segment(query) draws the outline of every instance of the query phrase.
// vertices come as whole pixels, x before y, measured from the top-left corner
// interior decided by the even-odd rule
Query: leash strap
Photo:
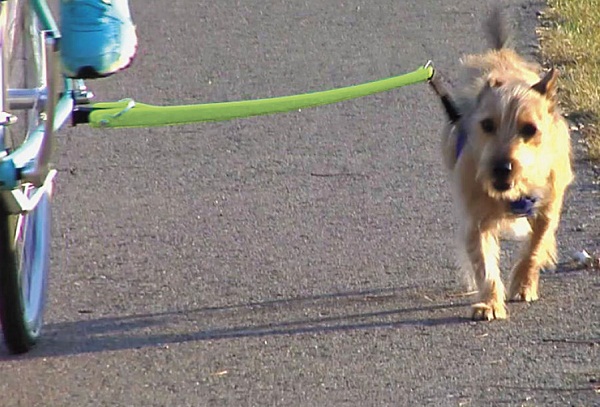
[[[130,99],[117,102],[97,103],[87,107],[82,107],[91,127],[116,128],[163,126],[205,122],[212,122],[294,111],[301,109],[335,103],[347,100],[366,96],[404,86],[427,81],[433,77],[434,70],[430,63],[411,72],[403,75],[352,86],[323,91],[287,96],[262,99],[228,102],[174,106],[155,106],[141,103],[137,103]]]

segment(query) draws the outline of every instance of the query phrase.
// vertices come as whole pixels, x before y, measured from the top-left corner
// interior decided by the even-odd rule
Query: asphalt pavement
[[[45,331],[37,349],[17,358],[0,349],[0,406],[600,406],[600,270],[581,270],[566,261],[574,250],[600,251],[600,201],[598,169],[584,159],[582,145],[574,134],[576,181],[569,193],[558,239],[563,262],[557,272],[542,275],[540,300],[533,304],[509,304],[510,320],[490,323],[469,321],[469,304],[455,260],[451,198],[437,147],[444,118],[439,102],[424,83],[369,97],[297,112],[227,122],[152,129],[94,130],[82,125],[60,132],[56,166],[59,172],[55,198],[51,281]],[[361,83],[411,71],[430,59],[452,81],[461,55],[484,49],[481,22],[493,3],[476,0],[442,1],[277,0],[261,1],[132,0],[131,5],[140,40],[138,56],[131,68],[113,77],[88,83],[100,102],[130,97],[138,101],[163,105],[224,101],[285,95]],[[536,53],[536,14],[543,2],[513,0],[500,2],[514,26],[516,45],[527,56]]]

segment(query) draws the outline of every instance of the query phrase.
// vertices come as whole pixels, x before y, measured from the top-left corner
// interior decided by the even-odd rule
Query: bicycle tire
[[[0,201],[0,319],[5,343],[11,353],[23,353],[29,351],[36,343],[41,333],[46,299],[50,257],[50,234],[51,224],[50,209],[51,187],[32,211],[24,214],[10,214]],[[8,88],[34,88],[44,86],[46,81],[43,39],[35,13],[29,7],[28,0],[12,1],[2,3],[3,10],[2,43],[2,111],[10,111],[8,96]],[[26,139],[30,132],[44,121],[44,109],[36,104],[31,108],[18,110],[18,123],[3,127],[2,135],[3,149],[9,152],[16,148]],[[29,195],[37,190],[30,184],[23,184],[21,188],[25,194]]]
[[[29,351],[36,343],[40,335],[43,324],[43,316],[46,300],[49,259],[50,227],[50,201],[48,193],[32,212],[26,215],[18,215],[0,216],[0,256],[3,266],[0,275],[0,317],[5,342],[11,353],[23,353]],[[23,249],[17,242],[19,234],[24,234]],[[12,238],[16,243],[9,243]]]

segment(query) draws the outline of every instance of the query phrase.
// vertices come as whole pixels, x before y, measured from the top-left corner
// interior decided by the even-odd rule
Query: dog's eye
[[[487,119],[483,119],[480,123],[482,130],[487,133],[493,133],[496,129],[493,119],[489,118],[485,118]]]
[[[525,123],[527,124],[523,125],[520,131],[521,134],[524,139],[527,140],[533,137],[537,132],[537,128],[534,124],[530,123]]]

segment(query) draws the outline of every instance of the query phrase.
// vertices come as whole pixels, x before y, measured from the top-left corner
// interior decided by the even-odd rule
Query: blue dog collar
[[[466,131],[462,125],[459,125],[458,130],[458,132],[456,144],[456,158],[458,159],[461,154],[464,147],[466,145],[467,137]]]
[[[537,198],[531,197],[526,196],[518,200],[509,202],[509,206],[511,211],[514,215],[521,216],[532,217],[535,213],[535,205],[537,201]]]
[[[515,201],[510,201],[509,206],[511,213],[522,218],[523,216],[530,217],[535,214],[535,205],[538,199],[534,197],[526,196]],[[467,134],[463,126],[459,125],[456,143],[456,157],[458,158],[462,152],[466,144],[467,140]]]

